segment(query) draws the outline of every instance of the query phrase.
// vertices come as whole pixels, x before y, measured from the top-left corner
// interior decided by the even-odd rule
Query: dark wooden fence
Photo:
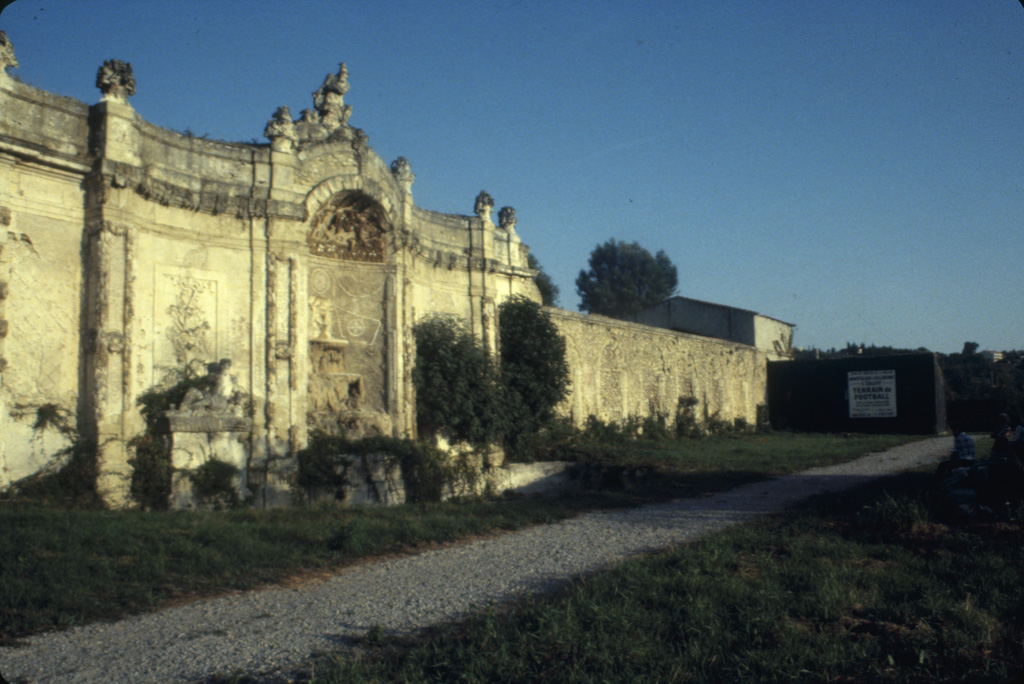
[[[938,434],[946,429],[945,395],[942,374],[934,353],[849,358],[768,362],[768,401],[772,428],[812,432],[842,432],[908,434]],[[872,387],[864,379],[879,377],[878,387]]]

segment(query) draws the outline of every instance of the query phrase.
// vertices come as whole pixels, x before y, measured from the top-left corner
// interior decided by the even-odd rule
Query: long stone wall
[[[698,403],[695,407],[698,420],[712,416],[730,423],[740,418],[752,427],[758,423],[758,406],[766,403],[766,353],[751,346],[610,319],[602,316],[585,315],[548,307],[547,311],[565,339],[572,384],[569,395],[559,410],[580,427],[592,415],[604,421],[622,421],[627,418],[663,415],[671,422],[676,415],[680,398],[695,398]]]
[[[347,69],[328,75],[314,97],[314,107],[293,120],[286,106],[277,109],[264,131],[268,144],[210,141],[167,130],[144,121],[128,103],[136,84],[129,65],[112,59],[98,70],[99,101],[91,106],[16,82],[5,71],[14,63],[11,44],[0,31],[0,352],[0,489],[41,470],[54,469],[73,429],[99,444],[100,492],[111,505],[126,504],[135,439],[147,429],[139,401],[149,392],[167,389],[188,372],[217,367],[219,393],[187,398],[172,421],[174,462],[189,469],[216,457],[242,466],[244,483],[263,492],[261,501],[287,490],[295,454],[314,428],[406,437],[415,435],[412,325],[438,312],[460,316],[491,352],[496,351],[497,306],[517,294],[540,300],[510,206],[493,223],[494,200],[482,191],[468,215],[441,214],[415,206],[411,165],[402,157],[388,165],[370,148],[366,133],[349,125]],[[740,345],[552,310],[568,341],[574,391],[564,410],[581,423],[590,413],[608,420],[655,413],[674,414],[679,396],[693,396],[723,418],[753,420],[764,395],[764,357]]]

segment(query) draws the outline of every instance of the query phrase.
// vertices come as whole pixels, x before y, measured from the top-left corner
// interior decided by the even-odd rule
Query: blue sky
[[[861,2],[686,0],[666,2],[511,0],[501,2],[136,0],[15,0],[0,16],[21,65],[11,72],[33,86],[94,103],[96,69],[108,58],[132,62],[137,83],[135,111],[154,124],[219,139],[262,142],[265,123],[282,103],[297,117],[325,76],[344,60],[350,72],[351,125],[364,129],[385,163],[405,155],[417,176],[413,191],[417,204],[431,210],[470,215],[479,190],[518,210],[518,232],[561,288],[560,306],[576,311],[575,279],[595,245],[614,238],[665,251],[679,269],[679,294],[749,309],[796,324],[796,346],[828,348],[852,342],[955,352],[969,339],[992,350],[1024,349],[1024,9],[1017,0],[942,0]]]

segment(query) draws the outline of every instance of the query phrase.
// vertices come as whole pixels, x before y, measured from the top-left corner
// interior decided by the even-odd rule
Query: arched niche
[[[376,199],[362,192],[357,191],[334,196],[323,204],[311,220],[307,240],[311,255],[333,259],[369,263],[385,263],[387,259],[387,236],[391,229],[391,224],[386,211]]]
[[[310,219],[307,241],[310,252],[308,263],[309,333],[309,381],[307,393],[307,427],[332,433],[340,430],[349,435],[392,434],[389,395],[394,379],[391,374],[392,356],[388,346],[386,329],[392,294],[389,286],[389,243],[393,232],[388,213],[380,201],[362,189],[344,189],[326,198]]]

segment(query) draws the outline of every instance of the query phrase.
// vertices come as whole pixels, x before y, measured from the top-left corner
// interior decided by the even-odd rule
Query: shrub
[[[675,430],[677,437],[695,437],[702,436],[703,432],[697,420],[696,411],[696,407],[699,402],[695,397],[686,397],[680,396],[678,400],[675,426]]]
[[[456,318],[449,316],[435,316],[416,324],[413,329],[416,345],[416,363],[412,373],[416,391],[417,424],[420,435],[435,438],[441,436],[452,442],[464,442],[480,447],[496,442],[504,433],[505,424],[502,387],[498,370],[487,352]]]
[[[705,408],[705,413],[704,430],[708,434],[717,436],[726,434],[735,429],[735,425],[724,419],[722,419],[718,410],[708,416],[706,405]]]
[[[639,436],[646,440],[659,441],[670,439],[671,434],[668,428],[667,419],[664,414],[658,413],[659,414],[646,416],[641,420]]]
[[[130,441],[129,446],[135,452],[128,462],[132,469],[130,492],[133,499],[145,510],[168,510],[172,485],[172,469],[170,457],[170,448],[165,435],[154,434],[148,431]]]
[[[199,503],[211,507],[215,510],[220,510],[238,507],[242,502],[236,486],[236,480],[240,470],[234,465],[215,459],[211,459],[201,465],[189,474],[193,487],[193,491]]]
[[[770,412],[767,404],[761,403],[756,406],[756,431],[762,433],[771,432],[772,426],[771,428]]]
[[[594,444],[622,444],[630,440],[630,434],[615,422],[606,422],[594,415],[588,415],[587,420],[580,437],[583,442]]]
[[[307,446],[297,453],[297,465],[296,484],[305,491],[311,500],[319,494],[326,493],[333,495],[335,499],[343,500],[345,488],[348,486],[350,461],[339,457],[340,454],[350,453],[346,447],[350,443],[344,438],[319,431],[311,432]]]
[[[446,493],[475,490],[479,475],[468,454],[447,456],[438,449],[428,444],[393,438],[377,436],[356,440],[349,440],[343,437],[317,432],[311,434],[308,446],[297,453],[298,472],[297,483],[311,500],[321,494],[328,494],[340,501],[344,500],[346,488],[350,485],[354,466],[361,461],[365,472],[370,472],[366,466],[367,458],[372,455],[383,455],[391,459],[390,466],[399,468],[405,488],[405,496],[408,503],[441,501]]]
[[[565,342],[554,323],[540,305],[523,297],[514,297],[499,306],[500,374],[505,396],[508,421],[506,428],[506,450],[513,459],[529,459],[532,437],[555,417],[555,407],[565,398],[570,384]]]

